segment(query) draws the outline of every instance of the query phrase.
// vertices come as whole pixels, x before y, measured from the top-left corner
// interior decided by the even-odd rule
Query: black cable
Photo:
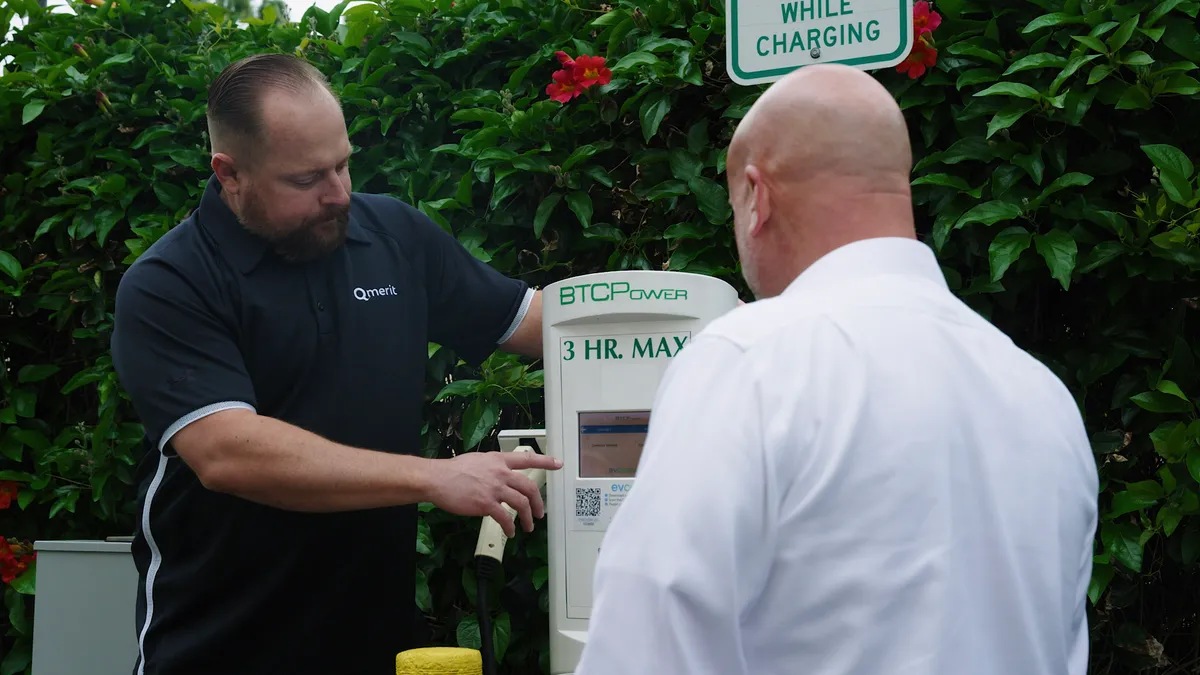
[[[486,556],[476,556],[477,599],[476,603],[481,642],[482,667],[484,675],[496,675],[496,660],[493,639],[493,632],[490,614],[487,606],[488,592],[487,582],[491,579],[498,566],[498,562],[493,558]]]

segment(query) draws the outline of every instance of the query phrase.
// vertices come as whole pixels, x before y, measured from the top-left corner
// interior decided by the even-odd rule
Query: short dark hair
[[[303,59],[293,55],[278,53],[266,53],[246,57],[227,66],[209,86],[206,112],[210,141],[215,145],[219,137],[240,144],[260,137],[262,131],[260,104],[264,94],[270,87],[301,93],[320,87],[337,99],[326,78],[319,70]]]

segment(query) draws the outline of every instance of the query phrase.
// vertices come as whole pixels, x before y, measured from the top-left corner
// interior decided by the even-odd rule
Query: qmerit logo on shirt
[[[395,286],[390,285],[385,287],[369,288],[357,287],[353,289],[353,296],[357,301],[367,302],[373,299],[389,296],[397,296],[397,290]]]

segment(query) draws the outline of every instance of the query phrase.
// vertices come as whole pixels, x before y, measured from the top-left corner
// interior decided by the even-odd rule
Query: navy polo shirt
[[[283,675],[383,675],[393,673],[395,653],[424,643],[426,629],[415,603],[416,506],[319,514],[285,511],[206,489],[170,446],[171,435],[190,422],[218,410],[240,407],[299,426],[335,442],[390,453],[415,454],[419,451],[428,341],[446,345],[474,364],[492,353],[522,319],[533,293],[524,282],[502,276],[470,255],[458,242],[413,207],[386,196],[353,193],[347,242],[329,256],[309,264],[288,263],[242,227],[220,196],[220,184],[212,177],[197,210],[153,245],[124,273],[116,297],[112,355],[121,384],[145,428],[146,454],[138,469],[140,514],[132,551],[141,580],[136,606],[137,675]]]

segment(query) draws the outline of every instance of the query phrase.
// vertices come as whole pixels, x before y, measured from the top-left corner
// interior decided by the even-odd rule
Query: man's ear
[[[745,175],[748,187],[751,192],[751,220],[748,231],[749,236],[759,236],[765,227],[771,215],[771,203],[769,187],[763,179],[760,171],[753,165],[748,165],[745,170]]]
[[[211,166],[217,179],[221,184],[223,190],[233,195],[238,194],[243,181],[243,177],[232,157],[224,153],[214,153],[211,162]]]

